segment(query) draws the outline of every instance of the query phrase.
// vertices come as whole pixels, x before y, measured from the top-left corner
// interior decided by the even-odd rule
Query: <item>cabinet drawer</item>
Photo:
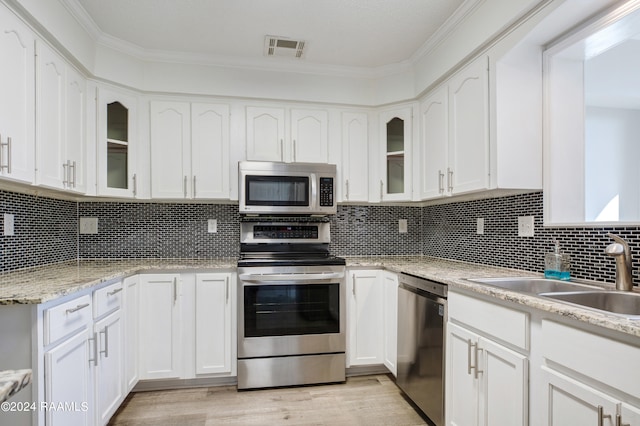
[[[100,317],[107,313],[111,312],[120,308],[122,303],[123,287],[122,282],[118,282],[98,290],[94,291],[94,298],[93,302],[94,312],[94,318]]]
[[[575,328],[547,320],[542,320],[543,355],[546,359],[571,369],[630,395],[636,396],[640,395],[640,374],[636,366],[640,357],[640,347],[634,346],[580,329]]]
[[[456,293],[450,291],[448,298],[448,311],[449,319],[466,325],[510,345],[525,350],[529,350],[529,313],[520,311],[479,299]]]
[[[92,302],[89,294],[64,303],[45,310],[44,313],[44,345],[47,345],[71,333],[91,324],[92,320]]]

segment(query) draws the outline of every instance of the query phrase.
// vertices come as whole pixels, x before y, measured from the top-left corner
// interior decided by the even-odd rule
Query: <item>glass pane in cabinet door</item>
[[[114,102],[107,105],[107,186],[111,188],[128,189],[128,109],[118,102]]]
[[[404,193],[404,155],[389,155],[387,158],[387,193],[394,194]]]
[[[387,123],[387,153],[398,152],[404,152],[404,120],[397,117],[395,117]]]
[[[128,146],[112,142],[107,142],[107,186],[111,188],[128,189],[128,178],[127,180],[128,172],[127,168],[128,166]]]

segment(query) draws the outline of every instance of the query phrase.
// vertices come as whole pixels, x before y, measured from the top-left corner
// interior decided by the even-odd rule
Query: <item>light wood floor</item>
[[[138,392],[130,395],[108,425],[117,426],[137,426],[160,425],[166,426],[239,425],[418,425],[427,424],[404,398],[394,382],[387,375],[349,377],[346,384],[323,385],[238,392],[235,386],[230,386],[164,391]]]

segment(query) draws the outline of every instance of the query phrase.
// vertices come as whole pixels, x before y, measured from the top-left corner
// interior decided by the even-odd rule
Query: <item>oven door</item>
[[[238,358],[249,358],[345,352],[346,342],[345,319],[345,287],[343,266],[328,266],[316,267],[306,266],[304,267],[251,267],[239,268],[238,327]]]

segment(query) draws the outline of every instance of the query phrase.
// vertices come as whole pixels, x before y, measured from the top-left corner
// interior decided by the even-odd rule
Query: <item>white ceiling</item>
[[[98,42],[143,56],[205,57],[212,61],[227,63],[239,62],[266,65],[272,61],[299,61],[310,65],[370,69],[410,62],[451,29],[478,0],[62,0],[77,18],[92,34]],[[264,40],[267,35],[306,40],[305,57],[300,59],[264,56]]]

